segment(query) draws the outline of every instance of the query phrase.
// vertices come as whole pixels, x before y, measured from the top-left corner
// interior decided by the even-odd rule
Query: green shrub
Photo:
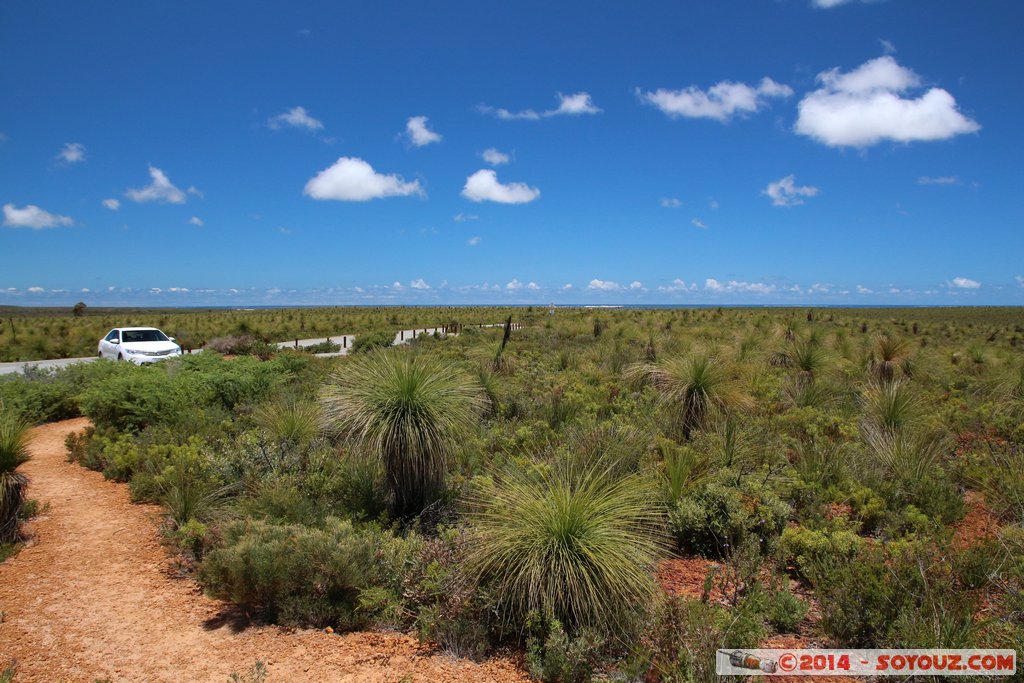
[[[599,662],[603,644],[603,640],[598,633],[590,629],[583,629],[574,639],[568,636],[558,619],[543,620],[534,612],[527,621],[527,628],[535,633],[528,637],[526,643],[526,667],[532,676],[546,683],[586,683],[592,680],[592,676]]]
[[[351,349],[352,353],[366,353],[377,349],[390,347],[394,343],[395,333],[391,331],[385,331],[379,330],[358,334],[352,343]]]
[[[164,424],[183,424],[196,418],[197,407],[205,403],[206,395],[198,381],[183,381],[168,374],[164,368],[133,367],[130,372],[117,374],[91,385],[80,394],[79,399],[82,411],[99,428],[109,427],[121,431],[139,431],[149,426]]]
[[[277,525],[256,521],[241,521],[228,524],[223,531],[223,546],[208,553],[200,568],[200,581],[211,594],[257,612],[275,623],[320,627],[330,625],[337,629],[346,630],[357,627],[362,621],[355,608],[360,591],[373,583],[375,537],[370,534],[357,532],[348,521],[329,520],[322,529],[293,525]]]
[[[60,381],[53,375],[48,373],[29,373],[28,377],[14,374],[0,376],[0,410],[29,424],[37,424],[74,417],[80,413],[74,397],[74,389],[68,383]]]
[[[704,483],[690,494],[683,497],[669,511],[669,528],[682,551],[709,557],[724,557],[731,548],[739,547],[748,536],[757,539],[762,553],[770,553],[790,514],[790,507],[767,487],[752,477],[743,477],[738,488],[727,482],[736,475],[726,472],[717,479]]]
[[[865,541],[855,533],[847,529],[825,530],[814,530],[800,526],[790,526],[783,531],[779,543],[779,553],[785,563],[792,564],[802,576],[805,576],[822,562],[832,559],[840,562],[852,559],[864,545]]]

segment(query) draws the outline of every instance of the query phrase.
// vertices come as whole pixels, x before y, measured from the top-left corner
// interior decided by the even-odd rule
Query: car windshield
[[[154,329],[146,330],[123,330],[122,337],[123,342],[157,342],[168,341],[168,339],[161,331]]]

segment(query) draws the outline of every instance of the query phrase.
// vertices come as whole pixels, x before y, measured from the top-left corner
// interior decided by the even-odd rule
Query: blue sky
[[[334,2],[49,2],[7,1],[0,9],[0,206],[0,304],[193,305],[429,303],[1024,304],[1024,211],[1021,204],[1024,93],[1019,43],[1024,7],[1018,0],[722,0],[622,3]]]

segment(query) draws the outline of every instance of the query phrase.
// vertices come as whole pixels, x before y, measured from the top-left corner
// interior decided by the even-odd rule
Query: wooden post
[[[343,336],[343,348],[347,348],[347,336]]]
[[[299,347],[299,340],[297,337],[295,340],[295,349],[298,349]]]
[[[400,341],[404,341],[404,330],[403,330],[401,331],[400,332]]]

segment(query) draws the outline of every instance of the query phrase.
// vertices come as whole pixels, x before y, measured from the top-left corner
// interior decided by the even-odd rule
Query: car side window
[[[106,339],[107,341],[114,342],[118,341],[118,333],[116,330],[112,330],[107,336]]]

